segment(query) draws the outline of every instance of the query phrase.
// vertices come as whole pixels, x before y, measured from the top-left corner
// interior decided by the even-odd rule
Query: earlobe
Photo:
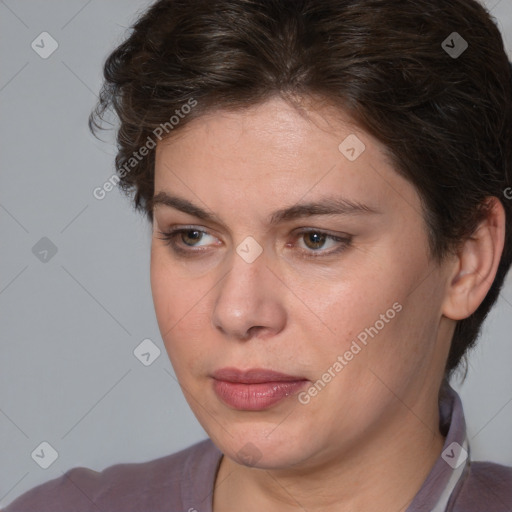
[[[447,284],[447,292],[442,311],[445,317],[455,320],[461,320],[470,316],[481,304],[494,281],[503,250],[505,235],[505,213],[502,203],[495,197],[490,197],[486,199],[487,207],[487,216],[479,225],[473,234],[464,243],[461,247],[454,265],[452,273]]]

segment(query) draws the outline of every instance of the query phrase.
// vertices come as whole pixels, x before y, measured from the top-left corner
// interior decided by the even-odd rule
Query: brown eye
[[[307,230],[303,230],[297,234],[297,243],[293,245],[298,248],[301,254],[301,257],[307,257],[316,258],[324,256],[325,257],[340,253],[346,249],[351,245],[352,235],[338,236],[318,230],[312,229]]]
[[[194,246],[194,242],[199,242],[202,238],[204,233],[202,231],[196,230],[186,230],[188,231],[183,231],[180,233],[180,237],[182,241],[185,245]]]
[[[177,254],[183,255],[187,254],[191,256],[205,253],[209,248],[207,247],[212,245],[217,246],[221,243],[214,236],[203,230],[192,227],[183,227],[185,228],[173,229],[167,232],[159,231],[159,238],[165,242]],[[208,244],[209,238],[213,239],[213,243]]]
[[[315,232],[308,232],[303,235],[303,239],[306,246],[310,249],[319,249],[323,247],[327,238],[326,234]]]

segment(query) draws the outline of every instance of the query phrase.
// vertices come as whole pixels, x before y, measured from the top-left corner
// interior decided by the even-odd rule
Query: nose
[[[265,253],[261,254],[255,261],[249,264],[236,253],[232,257],[231,269],[216,288],[217,292],[212,315],[212,322],[215,328],[222,332],[228,338],[238,340],[248,340],[253,337],[269,337],[277,334],[285,328],[287,318],[285,306],[282,299],[284,295],[281,283],[267,266]]]

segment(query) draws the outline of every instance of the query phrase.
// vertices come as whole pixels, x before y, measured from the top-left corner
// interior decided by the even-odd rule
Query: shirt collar
[[[449,499],[457,485],[467,474],[469,466],[469,450],[466,437],[466,426],[461,399],[445,378],[442,384],[439,395],[439,410],[440,416],[439,425],[440,431],[445,438],[443,450],[406,512],[430,512],[444,511]]]

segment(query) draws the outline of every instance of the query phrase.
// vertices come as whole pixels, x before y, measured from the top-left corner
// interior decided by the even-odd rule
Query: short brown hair
[[[327,100],[347,112],[357,124],[384,144],[397,172],[414,185],[421,198],[432,257],[440,262],[448,251],[455,251],[485,217],[488,196],[498,197],[506,210],[506,240],[496,278],[483,302],[471,316],[457,323],[445,371],[449,376],[478,337],[482,323],[497,298],[512,260],[512,201],[504,199],[504,192],[512,183],[512,73],[499,30],[487,10],[475,0],[160,0],[153,4],[135,23],[128,38],[109,55],[104,67],[104,82],[99,102],[89,121],[95,134],[106,111],[113,107],[120,121],[116,166],[122,190],[133,195],[134,207],[144,212],[152,223],[152,199],[154,192],[154,148],[144,159],[130,160],[164,122],[169,137],[191,120],[215,109],[236,109],[256,105],[277,94],[290,101],[295,97],[315,97]],[[169,122],[170,116],[193,100],[197,105],[175,125]],[[464,40],[469,46],[460,56],[445,50]]]

